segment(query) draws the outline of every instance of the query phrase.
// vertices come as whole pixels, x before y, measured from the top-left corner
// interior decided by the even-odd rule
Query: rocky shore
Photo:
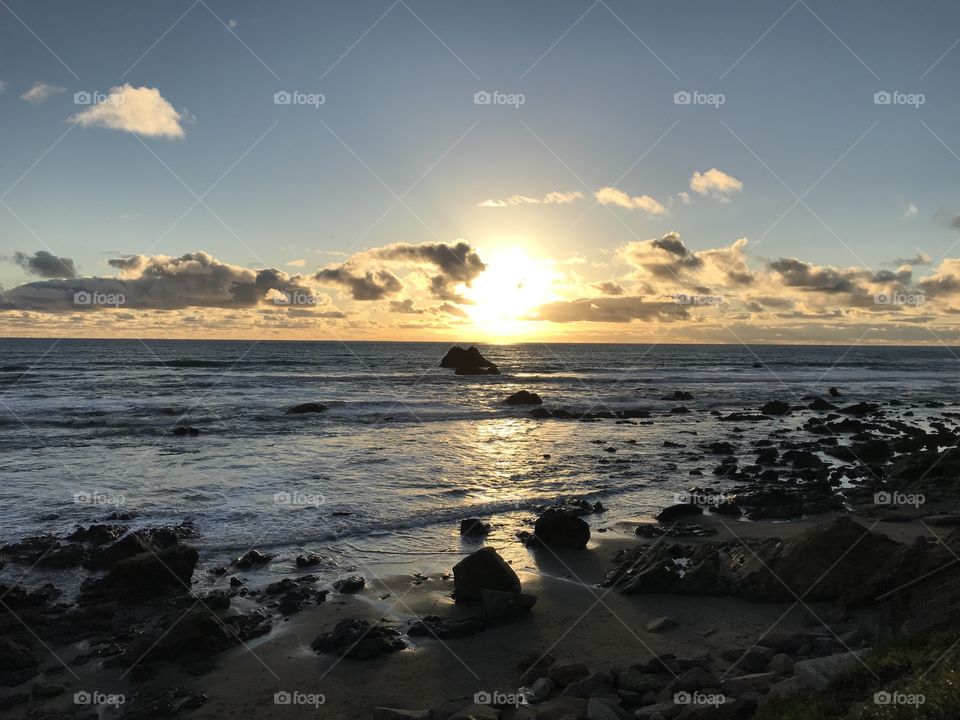
[[[132,529],[134,516],[115,514],[63,536],[26,537],[0,546],[0,563],[23,569],[21,582],[0,588],[0,709],[31,718],[216,718],[254,708],[257,717],[278,717],[324,705],[330,717],[488,719],[751,718],[775,698],[826,688],[833,678],[861,667],[870,648],[900,634],[958,629],[955,596],[932,591],[960,581],[959,414],[928,404],[938,417],[917,421],[916,408],[894,401],[846,403],[835,387],[826,397],[808,396],[799,404],[778,399],[713,419],[729,427],[728,440],[697,443],[696,436],[663,438],[664,463],[683,457],[713,469],[691,473],[689,486],[655,516],[608,522],[604,505],[593,498],[573,498],[536,508],[528,527],[497,547],[485,544],[498,519],[466,516],[457,521],[460,535],[475,547],[441,567],[381,579],[363,571],[329,578],[329,559],[310,551],[286,559],[290,575],[260,585],[249,578],[275,558],[257,548],[199,571],[200,553],[191,543],[202,530],[189,521],[167,527]],[[522,389],[504,397],[504,405],[534,421],[652,422],[649,409],[574,412]],[[473,349],[453,348],[442,364],[462,374],[495,374],[499,369]],[[33,569],[84,577],[75,594],[52,583],[30,584]],[[697,398],[677,389],[672,415],[686,415]],[[289,408],[292,414],[324,412],[324,405],[310,403]]]

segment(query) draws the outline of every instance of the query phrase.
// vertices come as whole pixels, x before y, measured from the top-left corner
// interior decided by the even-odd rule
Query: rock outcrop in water
[[[465,349],[455,345],[446,354],[440,363],[440,367],[455,369],[455,375],[470,375],[499,374],[499,370],[495,364],[484,358],[475,345]]]
[[[525,390],[521,390],[504,399],[504,404],[513,406],[522,405],[542,405],[542,399],[537,393],[533,393]]]

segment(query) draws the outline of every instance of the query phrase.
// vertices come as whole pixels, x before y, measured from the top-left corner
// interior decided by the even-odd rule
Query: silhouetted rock
[[[534,527],[534,536],[537,542],[552,549],[575,550],[585,548],[590,538],[590,529],[588,524],[575,513],[567,510],[549,509],[539,516]]]
[[[116,540],[125,534],[128,530],[130,526],[124,525],[95,524],[85,528],[79,526],[67,539],[74,542],[85,542],[97,546],[104,545]]]
[[[186,436],[197,436],[200,434],[200,430],[197,428],[189,426],[176,426],[171,432],[172,435],[181,437]]]
[[[357,593],[365,587],[365,579],[361,576],[350,576],[350,577],[339,579],[333,583],[334,589],[342,593]]]
[[[460,535],[468,537],[482,537],[490,533],[492,528],[491,524],[480,519],[476,518],[469,518],[460,521]]]
[[[305,403],[293,406],[287,409],[286,414],[296,414],[319,413],[326,411],[327,407],[318,403]]]
[[[509,396],[503,403],[507,405],[542,405],[542,398],[536,393],[532,393],[525,390],[521,390]]]
[[[835,387],[830,387],[828,391],[830,396],[833,397],[840,397],[841,395],[840,391]]]
[[[484,374],[499,374],[499,370],[495,364],[484,358],[476,347],[472,346],[466,349],[455,346],[448,351],[440,363],[440,367],[455,369],[457,375]]]
[[[776,400],[765,403],[760,410],[763,415],[782,416],[788,414],[790,411],[791,407],[788,403]]]
[[[689,401],[694,399],[692,394],[686,391],[676,390],[672,395],[664,397],[663,400],[682,401]]]
[[[330,653],[347,658],[363,660],[375,658],[383,654],[402,650],[405,645],[398,631],[383,625],[370,625],[369,621],[357,619],[346,619],[339,621],[332,632],[320,634],[313,642],[311,646],[316,653]]]
[[[255,549],[251,549],[241,557],[232,562],[232,567],[240,569],[248,569],[268,563],[274,557]]]
[[[690,503],[680,503],[666,507],[656,516],[658,521],[662,523],[672,522],[680,519],[684,517],[699,516],[703,514],[703,509],[697,505]]]
[[[484,589],[517,593],[521,593],[521,583],[516,573],[492,547],[484,547],[467,556],[453,567],[454,581],[454,594],[457,601],[481,600]]]
[[[137,602],[152,599],[173,593],[184,593],[189,590],[193,571],[200,556],[195,548],[179,544],[154,552],[146,552],[116,562],[104,578],[87,581],[81,586],[81,601],[92,602],[104,596],[124,602]]]

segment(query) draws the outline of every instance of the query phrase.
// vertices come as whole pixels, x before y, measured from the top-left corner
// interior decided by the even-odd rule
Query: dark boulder
[[[353,619],[344,619],[339,621],[332,632],[323,633],[314,640],[311,646],[316,653],[331,653],[345,658],[363,660],[372,659],[386,653],[402,650],[405,646],[399,632],[392,628],[377,624],[372,626],[367,620]]]
[[[775,400],[766,403],[761,407],[760,412],[765,415],[778,416],[782,416],[788,414],[792,407],[787,403],[779,400]]]
[[[511,619],[519,616],[530,610],[537,603],[537,597],[533,595],[522,593],[504,592],[492,590],[483,590],[482,599],[486,619],[495,621]]]
[[[490,533],[492,528],[491,524],[480,519],[476,518],[469,518],[460,521],[460,535],[473,538],[482,537]]]
[[[87,581],[81,586],[81,601],[94,601],[104,594],[124,602],[139,602],[174,593],[186,592],[190,589],[191,578],[199,556],[197,549],[184,545],[176,545],[154,552],[146,552],[116,562],[104,578]]]
[[[99,548],[92,553],[87,564],[90,569],[109,569],[122,560],[146,553],[157,553],[161,548],[153,542],[145,531],[138,531],[127,535],[105,547]]]
[[[839,412],[850,415],[854,415],[858,416],[875,413],[879,410],[879,405],[866,402],[860,402],[840,409]]]
[[[454,594],[457,601],[481,600],[484,589],[516,593],[521,593],[521,583],[516,573],[504,559],[491,547],[484,547],[467,556],[453,567],[454,581]]]
[[[513,406],[520,405],[542,405],[542,399],[537,393],[533,393],[525,390],[521,390],[504,399],[504,404]]]
[[[242,556],[231,563],[232,567],[240,569],[248,569],[266,564],[274,557],[255,549],[251,549]]]
[[[286,410],[286,414],[296,414],[319,413],[326,411],[327,407],[318,403],[303,403],[291,407]]]
[[[499,370],[495,364],[484,358],[476,347],[472,346],[466,349],[455,346],[448,351],[440,363],[440,367],[455,369],[457,375],[486,374],[499,374]]]
[[[125,534],[129,530],[129,526],[123,525],[94,524],[86,528],[79,526],[67,539],[73,542],[85,542],[97,546],[105,545],[116,540]]]
[[[816,396],[807,408],[816,411],[832,411],[837,409],[837,406],[822,398]]]
[[[840,391],[835,387],[830,387],[828,391],[830,396],[833,397],[840,397],[841,395]]]
[[[676,521],[686,517],[703,515],[703,510],[700,506],[690,503],[679,503],[664,508],[656,517],[660,523],[664,523]]]
[[[200,434],[200,430],[197,428],[189,426],[176,426],[171,432],[172,435],[181,437],[186,436],[197,436]]]
[[[573,550],[583,549],[586,545],[590,538],[590,529],[588,524],[574,513],[566,510],[550,509],[539,516],[534,527],[534,536],[537,542],[543,545],[554,549]]]
[[[694,399],[692,394],[688,392],[684,391],[676,390],[672,395],[664,397],[663,400],[682,401],[689,401]]]
[[[357,593],[365,587],[365,579],[361,576],[350,576],[350,577],[339,579],[333,583],[334,589],[341,593]]]

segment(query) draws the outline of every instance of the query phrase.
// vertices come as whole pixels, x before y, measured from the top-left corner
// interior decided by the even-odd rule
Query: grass
[[[880,644],[863,658],[866,665],[836,679],[823,691],[804,691],[770,699],[755,716],[755,720],[867,720],[960,720],[960,629],[947,632],[913,636],[898,636]],[[924,701],[918,704],[877,704],[873,696],[882,691],[923,697]]]

